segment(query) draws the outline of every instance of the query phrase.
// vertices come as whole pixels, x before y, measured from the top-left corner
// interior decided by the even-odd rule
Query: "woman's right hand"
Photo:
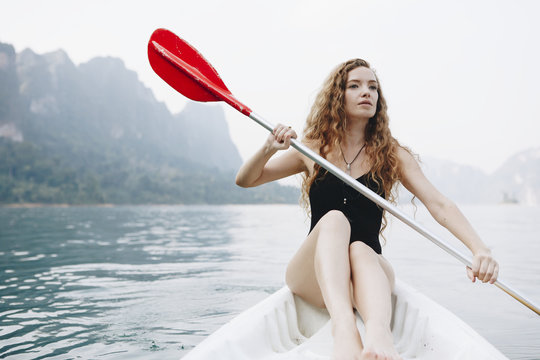
[[[305,165],[300,153],[296,151],[288,151],[274,159],[270,160],[278,150],[284,150],[290,147],[291,138],[297,139],[297,133],[289,126],[278,124],[273,130],[262,147],[250,158],[242,165],[238,172],[236,179],[237,186],[246,187],[252,187],[283,178],[300,172],[305,171]]]
[[[269,149],[275,151],[288,149],[290,146],[290,139],[292,138],[297,139],[297,134],[290,126],[286,126],[282,124],[277,124],[274,128],[272,133],[268,136],[266,144]]]

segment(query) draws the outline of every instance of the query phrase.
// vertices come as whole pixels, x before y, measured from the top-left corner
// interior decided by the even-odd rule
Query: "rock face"
[[[16,56],[14,48],[10,45],[0,43],[0,137],[8,138],[14,141],[21,142],[24,138],[22,133],[19,128],[24,118],[25,112],[21,97],[19,93],[19,82],[16,69]]]
[[[192,159],[196,159],[200,163],[215,166],[223,170],[228,169],[237,169],[241,164],[241,160],[235,145],[230,141],[223,141],[224,135],[228,137],[229,131],[224,112],[220,106],[212,106],[191,102],[185,108],[180,114],[175,115],[175,119],[179,126],[185,140],[185,156]]]
[[[224,112],[220,106],[191,103],[179,114],[172,115],[163,103],[157,101],[152,92],[139,81],[136,73],[127,69],[121,59],[107,57],[95,58],[77,67],[63,50],[39,55],[28,48],[17,55],[11,45],[0,43],[0,202],[43,202],[184,203],[297,202],[297,191],[275,185],[270,192],[264,189],[251,191],[237,189],[234,183],[234,173],[241,164],[241,158],[230,137]]]
[[[224,113],[220,107],[190,103],[182,113],[173,116],[162,103],[157,102],[151,91],[139,81],[136,73],[127,69],[119,58],[96,58],[77,67],[62,50],[39,56],[27,48],[16,56],[12,46],[2,44],[0,48],[1,90],[0,119],[0,136],[21,140],[25,138],[34,143],[52,142],[59,138],[70,139],[80,146],[129,149],[135,153],[152,153],[181,158],[188,162],[199,163],[207,167],[216,167],[222,170],[235,170],[241,165],[241,158],[229,135]]]

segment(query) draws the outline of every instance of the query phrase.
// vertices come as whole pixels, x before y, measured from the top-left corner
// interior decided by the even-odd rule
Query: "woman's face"
[[[344,105],[346,115],[348,120],[359,119],[369,119],[375,115],[378,98],[378,84],[375,75],[372,70],[366,67],[358,67],[348,72],[345,93],[345,101]]]

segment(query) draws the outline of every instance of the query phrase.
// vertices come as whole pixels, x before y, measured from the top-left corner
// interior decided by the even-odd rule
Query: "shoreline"
[[[214,204],[203,203],[191,204],[180,203],[176,204],[161,204],[157,203],[139,204],[115,204],[111,203],[101,204],[74,204],[60,203],[56,204],[38,203],[12,203],[10,204],[0,204],[0,208],[9,208],[13,209],[22,208],[64,208],[87,207],[105,208],[124,207],[141,207],[145,206],[156,207],[166,207],[189,206],[220,206],[253,205],[299,205],[296,203],[236,203]]]
[[[103,208],[126,207],[136,207],[149,206],[154,207],[189,206],[225,206],[248,205],[300,205],[297,203],[226,203],[220,204],[198,203],[192,204],[180,203],[164,204],[156,203],[134,204],[116,204],[112,203],[96,204],[79,204],[57,203],[50,204],[46,203],[0,203],[0,208],[7,208],[14,209],[21,208],[25,209],[36,208],[69,208],[86,207]],[[521,203],[498,202],[500,203],[468,203],[458,204],[458,206],[489,206],[512,207],[539,207],[536,204],[532,205]],[[403,203],[398,203],[398,208],[413,206],[412,204],[405,202]],[[416,207],[424,207],[420,202]]]
[[[12,203],[8,204],[0,204],[0,208],[4,207],[5,208],[31,208],[54,207],[58,208],[81,207],[107,207],[107,208],[111,207],[120,206],[119,205],[107,203],[105,204],[78,204],[56,203],[52,204],[42,203]]]

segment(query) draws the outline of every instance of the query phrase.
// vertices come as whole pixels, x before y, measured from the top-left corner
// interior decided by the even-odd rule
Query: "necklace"
[[[343,159],[346,164],[346,169],[349,175],[351,175],[351,167],[352,163],[356,160],[364,148],[366,144],[365,142],[351,162],[347,162],[344,155],[341,145],[339,145],[342,156]]]

